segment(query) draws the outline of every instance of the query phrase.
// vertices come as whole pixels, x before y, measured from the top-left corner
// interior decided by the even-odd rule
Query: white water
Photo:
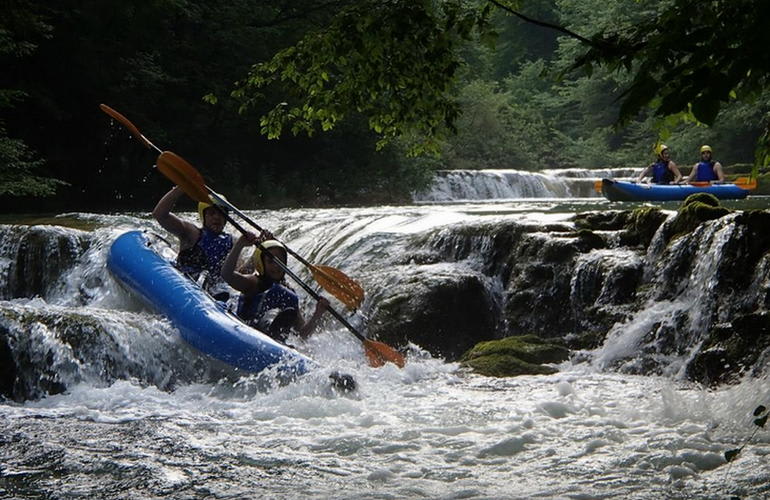
[[[766,498],[770,493],[770,431],[760,430],[732,464],[725,464],[724,451],[742,446],[754,430],[751,413],[756,406],[770,402],[768,379],[747,379],[738,385],[711,390],[682,382],[674,370],[666,377],[620,375],[605,370],[611,361],[631,353],[639,346],[638,327],[655,318],[664,317],[689,304],[661,302],[658,308],[613,330],[607,343],[593,354],[594,363],[562,364],[557,375],[498,379],[473,375],[415,349],[403,371],[391,365],[378,369],[367,367],[356,339],[333,327],[311,338],[302,348],[322,365],[354,375],[361,389],[346,397],[331,392],[324,371],[313,373],[292,385],[265,390],[261,381],[248,378],[208,383],[182,384],[168,393],[130,379],[100,385],[93,366],[71,370],[82,380],[63,394],[21,404],[0,403],[0,497],[19,498],[479,498],[650,498]],[[252,214],[267,227],[274,228],[299,252],[368,279],[375,279],[363,261],[351,262],[351,254],[386,260],[408,235],[474,218],[530,220],[534,223],[566,218],[543,205],[534,211],[531,206],[386,207],[377,209],[313,211],[294,210]],[[128,228],[155,226],[143,218],[122,217],[120,227],[102,231],[97,243],[48,299],[16,300],[12,306],[50,312],[84,311],[74,296],[87,297],[86,313],[112,325],[110,333],[117,347],[127,349],[137,362],[145,360],[161,379],[176,369],[206,362],[184,345],[167,322],[132,302],[103,270],[104,253],[111,238]],[[40,325],[30,331],[29,342],[57,343]],[[56,360],[64,377],[69,353],[62,351]]]
[[[486,169],[482,170],[451,170],[437,171],[433,183],[423,192],[414,193],[414,202],[439,202],[498,199],[550,198],[602,197],[594,188],[594,184],[603,178],[628,178],[638,173],[632,169],[553,169],[534,172],[509,169]]]
[[[354,398],[328,395],[320,379],[307,380],[266,394],[250,392],[246,386],[183,386],[172,394],[122,381],[104,389],[81,385],[68,393],[21,406],[6,405],[1,408],[7,426],[45,441],[47,448],[63,449],[70,468],[79,470],[87,485],[79,484],[75,476],[49,483],[94,496],[103,464],[117,464],[126,476],[140,469],[149,479],[132,487],[125,498],[152,497],[162,492],[172,498],[207,497],[256,498],[718,498],[731,493],[760,499],[768,493],[770,438],[766,432],[755,437],[732,466],[725,465],[722,453],[743,443],[751,428],[749,415],[757,400],[770,398],[767,381],[748,381],[736,387],[711,392],[684,387],[665,379],[582,372],[567,368],[560,375],[499,380],[463,374],[455,366],[429,360],[412,362],[403,370],[358,368],[354,371],[362,387]],[[5,456],[5,474],[33,474]],[[135,429],[141,432],[129,439],[120,432]],[[80,431],[76,436],[67,431],[68,426]]]

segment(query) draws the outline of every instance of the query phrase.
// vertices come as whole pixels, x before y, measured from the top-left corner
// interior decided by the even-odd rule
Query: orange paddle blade
[[[204,180],[200,174],[195,168],[182,158],[170,151],[166,151],[160,154],[156,163],[159,171],[170,180],[177,185],[191,198],[197,201],[207,203],[211,203]]]
[[[359,308],[364,298],[364,290],[359,284],[350,278],[341,271],[333,267],[320,265],[309,265],[310,270],[314,278],[322,288],[338,299],[350,309],[353,310]]]
[[[111,117],[119,122],[130,131],[132,135],[138,139],[149,149],[154,148],[159,149],[153,144],[144,136],[143,136],[135,125],[123,115],[105,104],[100,104],[100,109]]]
[[[599,193],[603,192],[602,191],[602,180],[598,180],[594,182],[594,190]]]
[[[757,188],[757,183],[756,179],[752,179],[748,177],[740,177],[732,181],[725,181],[725,184],[733,184],[743,189],[748,190],[752,190]],[[688,183],[690,185],[700,187],[708,187],[712,185],[712,183],[708,181],[693,181]]]
[[[395,364],[400,368],[404,367],[406,361],[404,356],[388,345],[383,343],[367,339],[363,341],[364,351],[371,367],[381,367],[387,362],[391,362]]]

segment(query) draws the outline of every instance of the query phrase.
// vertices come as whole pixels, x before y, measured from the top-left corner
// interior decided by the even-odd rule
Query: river
[[[163,233],[147,213],[95,214],[71,213],[50,217],[6,217],[0,227],[1,330],[12,337],[12,356],[26,370],[19,375],[38,397],[0,403],[0,498],[128,498],[497,499],[556,498],[575,499],[770,498],[770,431],[752,426],[754,407],[770,403],[769,372],[711,389],[689,382],[676,371],[662,375],[633,375],[606,368],[614,347],[608,344],[559,365],[556,375],[491,378],[474,374],[412,345],[406,367],[369,368],[356,338],[330,322],[300,349],[326,368],[342,370],[356,377],[359,387],[353,395],[332,392],[322,369],[286,386],[273,386],[262,377],[236,377],[185,345],[171,325],[127,294],[103,268],[110,241],[124,231],[137,228]],[[484,222],[499,224],[512,219],[539,225],[564,220],[576,212],[623,208],[631,204],[611,204],[597,197],[571,198],[547,191],[548,197],[520,199],[446,199],[446,189],[409,206],[327,209],[293,209],[246,212],[310,260],[341,268],[368,288],[375,288],[388,257],[407,250],[403,239],[445,227]],[[36,272],[11,280],[9,270],[19,265],[18,242],[35,234],[46,251],[22,256]],[[769,200],[759,197],[731,204],[735,208],[766,208]],[[618,346],[635,333],[629,327],[609,337]],[[735,462],[725,463],[724,452],[747,443]]]

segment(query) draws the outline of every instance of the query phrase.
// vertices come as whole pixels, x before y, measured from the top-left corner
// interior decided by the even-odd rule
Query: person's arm
[[[188,248],[195,244],[198,238],[198,229],[191,223],[183,220],[170,212],[178,200],[184,193],[180,187],[176,186],[159,200],[152,213],[153,216],[162,227],[179,238],[181,248]]]
[[[241,274],[235,270],[240,255],[244,247],[252,245],[256,237],[250,232],[245,235],[241,235],[236,241],[223,262],[220,273],[222,278],[232,287],[244,293],[249,293],[255,290],[257,285],[256,278],[252,275]]]
[[[650,166],[644,167],[646,168],[642,171],[637,180],[637,182],[642,182],[645,176],[647,176],[648,172],[651,170],[652,166],[651,164]]]
[[[682,175],[674,161],[670,161],[669,164],[669,168],[674,174],[674,178],[673,182],[676,183],[680,182],[682,178]]]
[[[310,336],[316,327],[318,322],[325,311],[327,310],[329,303],[326,298],[321,297],[316,304],[314,312],[310,319],[306,323],[298,312],[297,319],[297,328],[299,336],[304,339]]]
[[[690,172],[686,180],[688,183],[692,182],[696,179],[697,173],[697,163],[692,166],[692,167]]]
[[[716,174],[720,183],[725,181],[725,178],[722,166],[720,162],[715,162],[714,167],[714,171]]]

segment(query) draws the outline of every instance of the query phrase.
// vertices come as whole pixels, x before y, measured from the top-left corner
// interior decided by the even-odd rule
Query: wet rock
[[[0,299],[7,299],[25,297],[44,296],[56,284],[63,271],[71,267],[89,247],[88,234],[78,230],[53,226],[15,226],[12,232],[0,231],[0,244],[3,254],[12,256],[4,266],[0,265]]]
[[[576,227],[579,229],[602,230],[607,231],[618,231],[625,228],[628,220],[629,211],[607,211],[603,212],[589,212],[576,214],[572,219]]]
[[[464,354],[460,360],[463,365],[472,368],[475,372],[483,375],[501,377],[521,375],[544,374],[551,374],[557,372],[557,368],[545,364],[563,362],[569,358],[569,351],[563,346],[548,342],[533,335],[507,337],[503,339],[484,342],[478,344]]]
[[[720,218],[730,213],[730,209],[720,206],[718,199],[712,195],[707,193],[697,193],[687,197],[680,207],[674,219],[667,228],[667,239],[669,240],[681,235],[691,232],[703,222]]]
[[[687,366],[687,377],[709,385],[714,385],[727,382],[737,382],[744,373],[759,375],[765,369],[763,361],[770,350],[770,312],[763,311],[755,313],[739,316],[729,323],[715,325],[701,350]]]
[[[630,211],[586,213],[577,214],[573,219],[577,228],[585,230],[602,231],[614,231],[618,233],[620,244],[624,246],[641,246],[646,248],[661,225],[668,217],[658,207],[641,207]]]
[[[660,227],[666,220],[668,216],[656,207],[640,207],[630,212],[620,238],[622,244],[628,246],[640,246],[647,248]]]
[[[17,371],[17,366],[13,357],[11,349],[9,345],[7,333],[0,328],[0,400],[4,399],[14,399],[14,393],[13,389]]]
[[[376,300],[377,307],[370,318],[368,331],[372,337],[393,345],[403,345],[411,341],[432,353],[452,361],[480,340],[495,338],[500,314],[499,309],[490,293],[485,279],[474,272],[462,273],[456,268],[448,268],[441,266],[411,266],[403,271],[403,276],[386,289]]]
[[[181,342],[174,342],[176,334],[169,332],[168,324],[158,321],[151,324],[145,319],[107,316],[101,317],[64,308],[52,308],[49,312],[36,307],[27,307],[4,303],[0,307],[0,396],[18,402],[63,392],[75,384],[87,382],[95,386],[109,385],[117,380],[132,379],[170,391],[178,382],[217,381],[228,374],[214,367],[209,359],[187,347]]]

